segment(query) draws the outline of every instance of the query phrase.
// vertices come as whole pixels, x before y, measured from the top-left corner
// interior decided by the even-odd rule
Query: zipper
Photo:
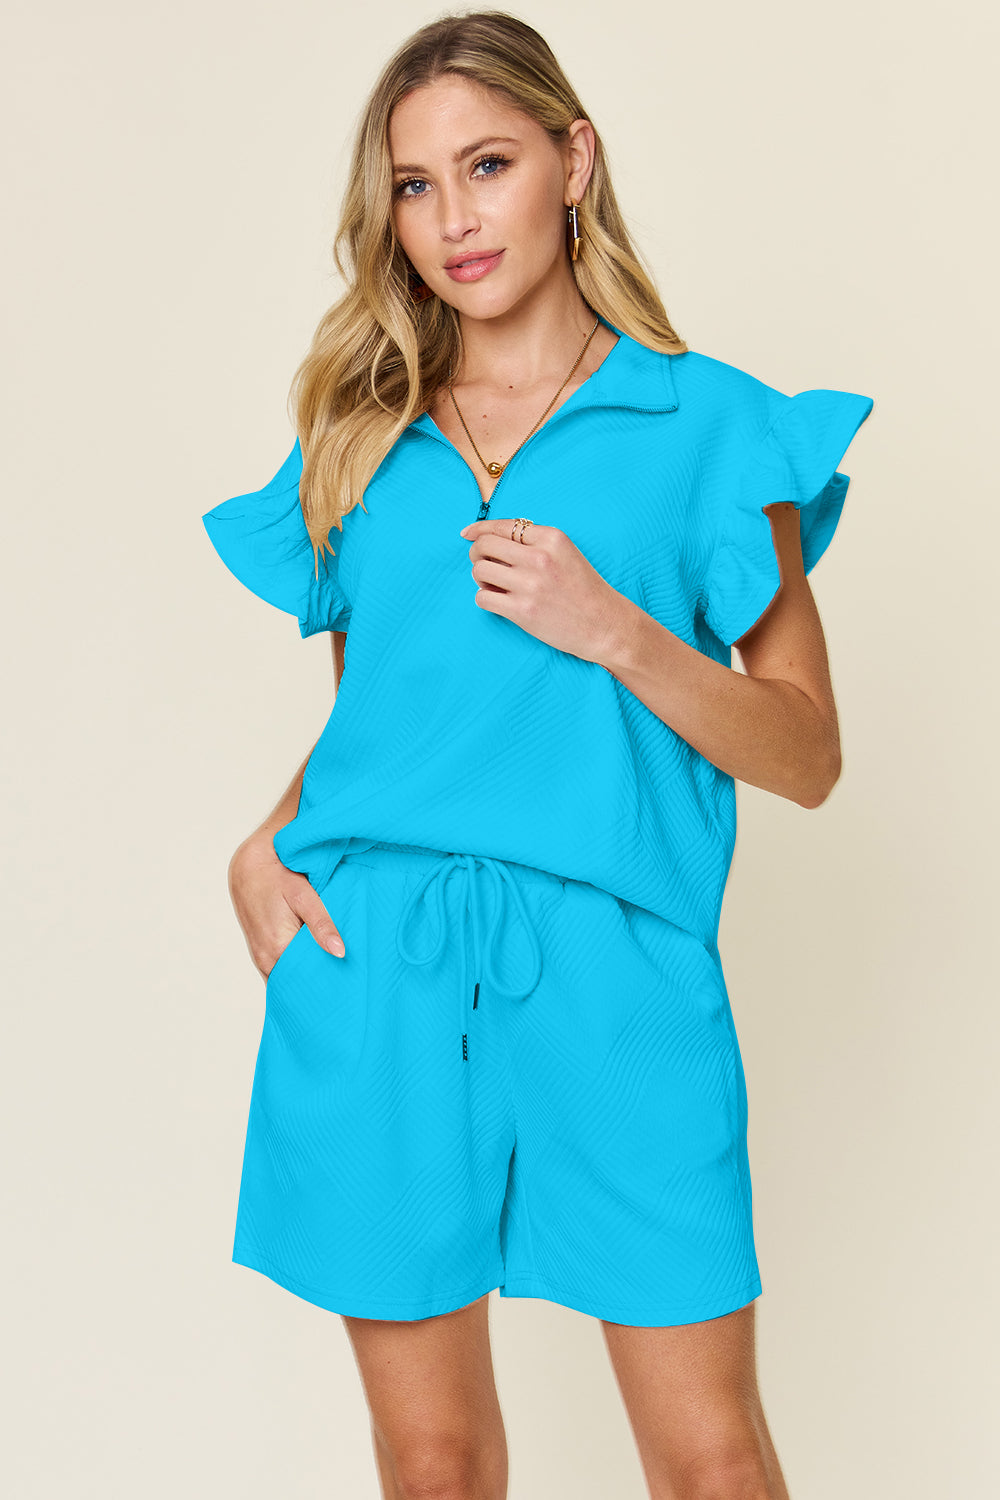
[[[475,519],[480,520],[489,518],[491,504],[511,465],[518,456],[539,433],[535,433],[515,453],[504,468],[488,498],[482,496],[474,470],[456,446],[442,433],[430,432],[425,428],[414,428],[415,432],[441,442],[446,448],[454,454],[470,477],[475,487],[479,502],[479,511]]]
[[[476,520],[481,520],[489,517],[490,507],[497,490],[505,477],[512,462],[527,445],[526,443],[521,446],[504,467],[488,498],[484,498],[479,490],[478,483],[475,479],[475,473],[465,459],[459,454],[473,478],[480,500],[480,507]],[[531,434],[536,437],[539,434]]]
[[[518,456],[549,427],[563,415],[570,404],[568,400],[519,448],[508,462],[488,498],[484,499],[479,488],[475,472],[462,454],[445,434],[411,424],[406,430],[440,442],[456,456],[472,479],[480,502],[479,512],[475,520],[489,519],[490,506],[511,465]],[[662,404],[652,405],[636,405],[614,401],[614,408],[640,412],[662,412],[676,408],[664,408]],[[589,409],[587,407],[574,407],[572,411]],[[591,403],[594,407],[599,403]]]

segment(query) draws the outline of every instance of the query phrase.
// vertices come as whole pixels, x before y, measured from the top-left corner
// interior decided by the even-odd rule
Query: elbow
[[[823,757],[818,757],[809,768],[810,774],[807,784],[800,784],[799,791],[795,799],[800,806],[809,810],[817,809],[826,801],[840,777],[842,766],[842,759],[839,744],[835,744]]]

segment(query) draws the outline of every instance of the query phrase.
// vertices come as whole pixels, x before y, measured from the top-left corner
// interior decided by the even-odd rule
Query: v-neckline
[[[600,363],[570,394],[555,410],[548,414],[543,422],[534,430],[526,441],[530,441],[535,437],[567,408],[581,392],[585,390],[604,369],[624,341],[624,334],[601,317],[600,321],[617,335],[615,342],[608,351]],[[424,411],[410,426],[414,426],[426,419],[428,424],[436,435],[464,459],[456,445],[438,425],[428,411]],[[522,449],[526,443],[521,443]],[[515,453],[521,449],[514,449]]]

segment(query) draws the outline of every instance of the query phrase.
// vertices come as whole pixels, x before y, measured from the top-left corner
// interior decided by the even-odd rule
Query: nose
[[[463,239],[479,231],[481,222],[470,190],[451,185],[443,185],[438,189],[440,212],[440,231],[442,240],[459,248]]]

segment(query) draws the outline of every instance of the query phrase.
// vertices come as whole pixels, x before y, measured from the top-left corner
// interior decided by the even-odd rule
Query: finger
[[[470,558],[477,562],[488,560],[504,563],[508,567],[514,567],[527,561],[522,544],[501,533],[495,532],[483,536],[474,541],[470,550]]]
[[[497,533],[516,545],[533,545],[541,541],[540,528],[533,522],[521,517],[496,518]]]
[[[276,946],[276,952],[273,948],[268,951],[272,954],[269,964],[260,963],[255,953],[251,950],[252,957],[258,970],[266,980],[286,949],[298,934],[303,924],[300,923],[298,927],[286,937],[279,939]]]
[[[340,933],[318,895],[314,900],[306,903],[302,915],[304,920],[316,942],[327,951],[338,957],[345,957],[346,948]]]
[[[504,518],[492,517],[470,523],[458,534],[472,542],[484,536],[502,537],[519,545],[518,538],[523,529],[526,544],[531,544],[531,533],[537,529],[534,523],[529,526],[522,527],[516,524],[517,518]]]
[[[481,589],[505,593],[510,593],[516,580],[512,565],[502,561],[485,557],[480,559],[473,565],[472,574],[473,581]]]

